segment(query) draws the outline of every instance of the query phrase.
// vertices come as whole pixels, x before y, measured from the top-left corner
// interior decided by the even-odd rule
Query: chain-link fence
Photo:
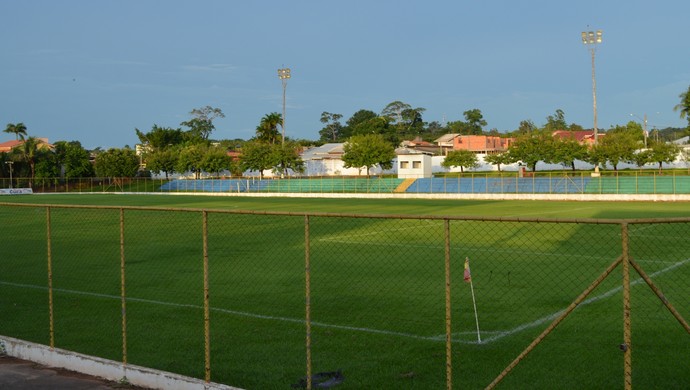
[[[685,319],[690,315],[690,219],[622,220],[569,220],[304,214],[116,207],[4,205],[0,205],[2,251],[0,265],[0,334],[82,353],[250,389],[317,388],[325,382],[343,389],[458,388],[624,388],[631,384],[644,388],[685,388],[689,382],[690,330]]]
[[[241,178],[172,179],[152,178],[39,178],[32,180],[25,178],[14,178],[11,184],[9,178],[0,178],[0,188],[32,188],[34,192],[204,192],[227,193],[355,193],[382,194],[398,193],[417,194],[617,194],[690,194],[690,175],[686,171],[652,172],[609,172],[593,178],[590,172],[563,172],[529,173],[525,176],[517,172],[488,173],[468,173],[458,176],[447,176],[413,179],[401,179],[393,177],[294,177],[261,179],[257,177]]]

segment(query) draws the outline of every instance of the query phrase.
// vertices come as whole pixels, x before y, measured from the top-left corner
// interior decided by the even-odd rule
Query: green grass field
[[[311,273],[312,356],[314,372],[342,370],[345,380],[337,389],[421,389],[446,388],[444,220],[429,218],[379,218],[380,214],[426,216],[480,216],[514,218],[666,218],[690,216],[688,203],[405,200],[207,197],[203,196],[51,195],[0,198],[17,203],[100,205],[295,213],[283,215],[210,212],[208,218],[208,249],[210,280],[212,380],[248,389],[285,389],[305,374],[305,218],[298,213],[372,214],[368,217],[311,216],[309,222]],[[450,226],[453,382],[456,388],[484,388],[563,310],[621,254],[621,225],[609,224],[452,220]],[[204,378],[203,272],[202,217],[199,211],[125,210],[125,237],[128,362]],[[119,210],[55,208],[50,211],[56,347],[122,361]],[[500,384],[500,388],[623,388],[623,326],[620,267]],[[49,344],[45,208],[0,206],[2,253],[0,274],[0,334]],[[683,388],[690,380],[687,359],[690,349],[690,337],[636,275],[632,273],[633,385],[644,388]],[[690,316],[690,256],[690,223],[630,224],[630,252],[686,319]],[[462,281],[464,257],[470,258],[479,325],[479,343],[469,284]]]

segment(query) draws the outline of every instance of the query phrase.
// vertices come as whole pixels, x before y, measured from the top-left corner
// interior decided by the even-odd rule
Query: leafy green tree
[[[513,161],[524,163],[533,173],[536,169],[536,164],[540,161],[547,161],[550,157],[549,148],[549,144],[553,139],[551,135],[542,131],[540,132],[535,132],[531,134],[518,137],[513,144],[509,147],[509,154]]]
[[[57,163],[61,168],[66,178],[91,177],[94,175],[94,167],[90,160],[90,153],[83,147],[79,141],[73,141],[69,142],[63,141],[59,141],[55,143],[55,152]]]
[[[420,107],[421,108],[412,108],[401,111],[402,119],[401,125],[403,125],[402,134],[407,135],[419,135],[423,132],[424,128],[424,122],[422,117],[422,113],[426,110]]]
[[[484,161],[490,164],[497,166],[499,172],[501,172],[501,165],[509,164],[513,162],[512,158],[508,152],[504,152],[502,153],[488,154],[484,157]]]
[[[395,131],[395,128],[390,125],[390,119],[386,117],[380,116],[358,123],[352,130],[352,135],[364,135],[377,134],[382,136],[387,141],[394,145],[398,144],[398,137]]]
[[[650,158],[651,156],[651,151],[647,149],[643,150],[639,150],[635,153],[633,154],[632,158],[631,163],[635,163],[640,168],[649,163],[652,162]]]
[[[378,165],[383,169],[388,169],[392,168],[392,162],[395,157],[395,151],[392,145],[384,139],[385,138],[380,134],[353,135],[344,145],[344,153],[342,159],[344,163],[344,167],[349,168],[351,167],[359,169],[366,168],[366,173],[369,177],[369,171],[371,167]]]
[[[463,113],[464,117],[465,117],[469,132],[468,135],[481,135],[483,131],[482,128],[487,125],[487,122],[485,121],[481,112],[479,109],[471,109]]]
[[[320,120],[325,126],[319,132],[320,137],[320,141],[325,142],[337,142],[340,138],[342,134],[343,127],[339,121],[342,117],[342,115],[328,112],[322,112]]]
[[[260,178],[263,178],[263,171],[274,167],[274,159],[272,154],[273,148],[270,144],[264,142],[252,141],[245,144],[242,149],[242,154],[240,162],[240,166],[243,171],[251,170],[252,171],[258,171],[260,175]]]
[[[256,129],[256,138],[258,141],[270,144],[274,144],[281,138],[281,134],[278,130],[278,126],[282,124],[282,115],[276,112],[272,112],[274,113],[267,114],[262,118],[259,124]]]
[[[195,176],[195,179],[199,179],[202,170],[201,165],[206,149],[203,145],[197,144],[193,144],[185,147],[180,150],[175,168],[176,171],[180,173],[188,172],[193,172]]]
[[[390,122],[395,125],[403,121],[403,112],[412,108],[409,104],[399,101],[395,101],[388,104],[381,112],[380,116],[384,117],[389,118]]]
[[[590,152],[589,162],[596,165],[609,162],[616,171],[620,162],[629,161],[634,161],[635,152],[639,147],[639,142],[636,135],[632,132],[628,131],[608,131],[605,136],[599,138],[598,144],[594,146]]]
[[[654,162],[658,163],[659,173],[663,172],[662,171],[662,163],[670,163],[674,161],[677,157],[679,153],[679,149],[678,145],[671,143],[667,143],[663,141],[652,141],[649,150],[649,158],[650,162]]]
[[[354,130],[359,124],[379,116],[374,112],[369,110],[361,109],[353,114],[346,122],[346,125],[342,135],[341,139],[346,139],[353,135]]]
[[[273,171],[280,174],[283,176],[287,175],[288,170],[300,173],[304,171],[304,161],[301,159],[300,154],[301,146],[295,142],[286,142],[285,144],[277,145],[273,145],[271,158],[273,166]]]
[[[513,132],[512,133],[513,136],[523,136],[528,135],[537,130],[538,129],[536,125],[530,120],[524,120],[520,122],[518,129],[517,129]]]
[[[167,180],[170,174],[174,173],[178,162],[179,149],[173,148],[166,148],[168,149],[158,150],[146,154],[147,169],[152,172],[164,172]]]
[[[546,162],[553,163],[559,163],[566,167],[570,167],[575,172],[575,160],[586,160],[588,156],[588,146],[581,144],[577,141],[578,140],[565,138],[567,139],[555,139],[549,143],[550,149],[550,154]]]
[[[14,134],[17,140],[21,139],[24,140],[24,139],[27,134],[27,127],[22,122],[14,124],[10,123],[7,124],[6,129],[2,131],[9,134]]]
[[[227,151],[221,148],[216,147],[214,148],[209,148],[204,155],[202,159],[200,164],[200,168],[204,171],[218,176],[220,172],[226,170],[231,171],[232,159],[227,155]]]
[[[32,136],[25,139],[23,143],[19,147],[19,148],[23,161],[26,162],[29,167],[30,171],[30,177],[32,183],[35,176],[36,161],[39,154],[39,149],[42,142],[41,140]]]
[[[184,135],[181,129],[177,129],[162,127],[160,127],[154,124],[149,132],[145,133],[142,132],[138,129],[134,129],[137,135],[142,144],[149,146],[152,150],[159,150],[182,144],[184,140]]]
[[[461,169],[461,173],[464,173],[464,168],[475,168],[479,165],[478,160],[476,154],[468,150],[455,150],[448,152],[445,158],[441,165],[446,168],[450,168],[458,165]]]
[[[96,174],[100,177],[110,177],[114,178],[133,177],[137,174],[139,167],[139,158],[133,150],[125,148],[123,149],[111,148],[104,152],[97,155],[95,162],[95,168]]]
[[[674,106],[674,111],[679,111],[681,118],[687,119],[688,123],[687,131],[690,133],[690,85],[687,90],[679,95],[680,101],[679,105]]]
[[[551,132],[559,130],[568,130],[568,127],[563,110],[557,109],[554,116],[549,115],[547,118],[547,122],[544,127],[545,130]]]
[[[189,121],[183,122],[180,124],[188,127],[191,129],[187,132],[188,140],[194,142],[207,141],[210,135],[215,128],[213,120],[217,118],[224,118],[225,116],[219,108],[214,108],[210,106],[206,106],[198,109],[194,109],[189,113],[193,116]]]
[[[427,132],[430,137],[430,139],[434,138],[437,135],[443,133],[446,131],[446,127],[437,121],[432,121],[427,124],[426,132]]]

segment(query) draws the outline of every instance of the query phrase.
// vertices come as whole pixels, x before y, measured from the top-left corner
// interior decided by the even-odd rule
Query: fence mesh
[[[496,383],[500,388],[533,387],[622,388],[626,380],[639,387],[678,388],[690,382],[687,360],[690,349],[687,324],[690,269],[690,221],[674,219],[652,220],[544,220],[230,212],[139,208],[4,205],[0,205],[2,251],[0,267],[0,334],[132,364],[142,365],[243,388],[315,387],[324,377],[348,389],[391,388],[482,388],[490,384],[519,357],[519,363]],[[630,327],[625,329],[623,265],[630,259]],[[632,355],[632,376],[626,379],[625,361]],[[650,278],[651,288],[637,272],[636,265]],[[572,312],[568,310],[575,300],[591,287]],[[311,382],[304,379],[307,373],[317,374]],[[544,332],[563,317],[551,333]],[[663,291],[663,301],[652,289]]]
[[[57,192],[87,193],[94,192],[170,192],[255,193],[357,193],[380,194],[402,193],[413,194],[542,194],[661,194],[671,195],[690,194],[690,170],[677,170],[660,172],[647,170],[634,171],[607,171],[596,177],[592,177],[590,172],[537,172],[524,176],[517,172],[502,172],[486,173],[470,172],[456,176],[442,176],[426,178],[406,179],[385,176],[379,177],[349,176],[265,178],[256,177],[187,179],[139,178],[30,178],[0,178],[0,188],[31,188],[38,193]]]

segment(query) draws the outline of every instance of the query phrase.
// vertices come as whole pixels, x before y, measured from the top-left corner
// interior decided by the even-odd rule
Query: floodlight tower
[[[602,30],[597,30],[596,32],[590,31],[581,33],[581,36],[583,44],[587,45],[591,53],[592,73],[593,106],[593,120],[594,142],[595,146],[598,142],[597,114],[596,91],[595,66],[595,56],[597,44],[602,43]]]
[[[282,125],[282,143],[284,146],[285,138],[285,127],[286,105],[286,89],[288,78],[289,80],[291,76],[291,72],[290,68],[282,68],[278,70],[278,75],[282,82],[283,92],[283,102]]]
[[[13,176],[12,178],[13,172],[13,161],[6,161],[5,163],[9,166],[10,180],[9,188],[12,189],[13,187]]]

